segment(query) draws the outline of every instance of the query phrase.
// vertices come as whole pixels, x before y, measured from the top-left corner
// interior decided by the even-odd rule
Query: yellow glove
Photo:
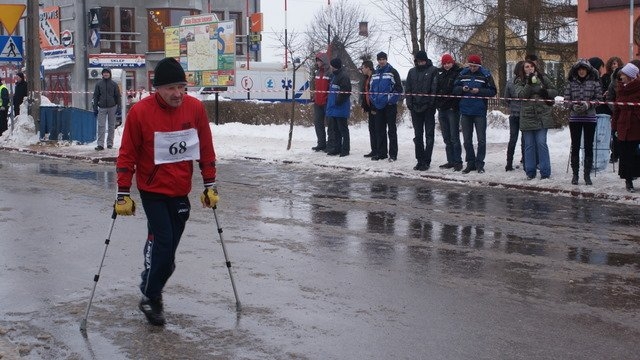
[[[116,214],[121,215],[127,216],[131,215],[135,215],[135,203],[129,195],[118,195],[116,202],[114,203],[114,207]]]
[[[215,208],[219,200],[217,189],[214,185],[213,187],[205,187],[205,189],[201,195],[200,198],[203,207]]]

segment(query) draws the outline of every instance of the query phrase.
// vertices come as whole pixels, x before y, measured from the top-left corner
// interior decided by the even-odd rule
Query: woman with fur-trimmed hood
[[[564,96],[566,106],[570,109],[569,121],[569,125],[571,137],[571,166],[573,171],[572,184],[577,185],[579,180],[579,154],[581,143],[581,138],[584,133],[584,149],[585,153],[584,164],[584,179],[586,185],[592,185],[590,174],[593,163],[593,144],[597,120],[594,101],[602,101],[602,88],[598,76],[598,72],[592,67],[588,61],[584,59],[580,59],[570,70]]]

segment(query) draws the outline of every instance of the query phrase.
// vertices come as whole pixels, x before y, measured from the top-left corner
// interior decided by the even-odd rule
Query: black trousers
[[[153,299],[160,297],[166,283],[175,269],[175,254],[190,213],[190,203],[188,197],[170,197],[151,193],[141,192],[142,203],[148,222],[148,236],[144,248],[144,269],[141,275],[142,280],[140,286],[141,292],[147,297]]]
[[[397,111],[397,104],[388,105],[382,109],[377,109],[376,113],[375,130],[376,136],[378,156],[387,156],[387,150],[388,148],[388,154],[390,158],[397,158],[398,149],[396,121]],[[387,148],[387,130],[388,128],[388,138],[389,140]]]

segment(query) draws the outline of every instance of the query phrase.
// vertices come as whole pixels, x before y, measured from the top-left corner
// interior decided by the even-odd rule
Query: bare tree
[[[369,16],[366,10],[358,4],[354,3],[350,0],[341,0],[334,2],[325,9],[316,13],[307,31],[307,43],[310,51],[314,52],[327,49],[329,40],[333,49],[336,47],[347,52],[351,59],[356,59],[369,55],[380,37],[376,33],[376,25],[368,21]],[[368,36],[361,36],[359,33],[359,22],[369,22],[369,32]]]

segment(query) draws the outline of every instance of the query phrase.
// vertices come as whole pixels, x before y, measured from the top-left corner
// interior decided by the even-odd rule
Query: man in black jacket
[[[108,126],[107,143],[107,148],[113,148],[114,133],[116,122],[116,115],[117,109],[121,101],[121,97],[119,87],[111,78],[111,70],[106,68],[102,70],[102,79],[96,84],[93,96],[93,106],[94,112],[97,116],[98,126],[98,134],[97,145],[95,149],[99,151],[104,149],[105,124]]]
[[[460,139],[460,124],[459,99],[452,96],[455,81],[459,74],[461,69],[450,54],[444,54],[441,58],[441,66],[438,70],[437,78],[438,86],[437,92],[439,96],[436,100],[436,104],[438,111],[438,117],[441,131],[445,147],[447,162],[439,166],[440,168],[447,169],[453,168],[454,171],[461,171],[463,166],[461,155],[462,151],[462,147]]]
[[[437,71],[432,62],[428,57],[425,51],[419,51],[415,57],[416,66],[409,70],[406,81],[405,93],[406,97],[406,104],[411,113],[412,121],[414,132],[415,155],[417,160],[417,165],[412,169],[420,171],[425,171],[429,169],[430,165],[434,142],[435,118],[435,96],[437,89]]]
[[[14,113],[17,117],[20,113],[20,105],[23,103],[24,99],[28,94],[27,83],[25,80],[24,74],[22,72],[18,72],[15,77],[16,83],[15,81],[15,86],[13,98],[13,105]]]

